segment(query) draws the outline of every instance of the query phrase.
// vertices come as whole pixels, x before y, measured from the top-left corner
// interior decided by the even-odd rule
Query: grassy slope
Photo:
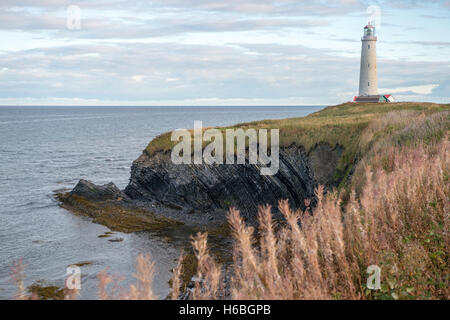
[[[356,162],[373,146],[374,142],[407,126],[410,122],[440,111],[450,110],[450,104],[414,103],[371,104],[361,104],[348,103],[329,107],[305,117],[276,120],[267,120],[238,124],[230,128],[256,129],[265,128],[269,129],[276,128],[280,129],[280,147],[287,147],[293,145],[304,147],[308,153],[317,144],[323,142],[333,147],[337,145],[344,147],[345,151],[340,161],[336,174],[338,181],[345,177]],[[170,140],[171,132],[159,136],[149,143],[144,153],[150,156],[158,152],[169,152],[175,143]],[[392,112],[399,112],[410,120],[402,122],[398,121],[393,124],[384,124],[373,126],[374,122]]]

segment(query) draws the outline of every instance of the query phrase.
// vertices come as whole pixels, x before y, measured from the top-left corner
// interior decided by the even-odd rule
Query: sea
[[[192,128],[196,120],[202,121],[204,126],[223,126],[256,120],[301,117],[321,110],[324,106],[197,107],[122,107],[16,106],[4,107],[0,109],[0,299],[17,299],[17,288],[14,279],[14,266],[21,263],[24,268],[24,283],[26,287],[34,285],[63,287],[67,275],[67,268],[75,263],[81,265],[81,284],[80,299],[98,299],[98,274],[105,270],[111,275],[122,280],[121,285],[126,287],[133,282],[137,255],[149,254],[155,263],[154,293],[163,300],[170,291],[168,282],[183,244],[165,239],[149,232],[141,232],[126,234],[116,232],[112,237],[123,238],[122,242],[110,242],[110,238],[98,238],[110,229],[94,223],[90,219],[74,215],[59,206],[55,198],[55,192],[72,189],[80,179],[86,179],[98,184],[113,182],[122,189],[128,184],[132,162],[140,155],[150,141],[158,135],[175,129]]]

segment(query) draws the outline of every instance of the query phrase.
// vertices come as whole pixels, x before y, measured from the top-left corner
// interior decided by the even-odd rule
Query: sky
[[[397,101],[428,101],[442,103],[450,103],[450,0],[404,0],[382,1],[350,0],[152,0],[0,0],[0,105],[209,105],[329,105],[350,101],[358,92],[362,27],[371,19],[377,24],[379,94],[393,94]]]

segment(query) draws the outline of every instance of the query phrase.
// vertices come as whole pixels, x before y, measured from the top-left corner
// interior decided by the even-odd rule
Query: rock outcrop
[[[255,219],[258,206],[263,205],[272,205],[275,214],[279,199],[288,199],[293,209],[305,209],[304,199],[314,199],[314,191],[318,183],[332,186],[334,182],[334,171],[343,149],[338,147],[333,149],[326,145],[319,145],[307,155],[304,149],[294,146],[280,150],[280,167],[278,173],[273,176],[262,176],[258,165],[203,165],[190,164],[176,165],[170,161],[170,154],[158,153],[152,156],[144,154],[132,164],[130,181],[124,192],[132,199],[143,201],[157,201],[169,206],[178,206],[193,211],[207,212],[232,207],[238,208],[243,216],[250,220]]]
[[[280,149],[279,172],[273,176],[260,175],[260,165],[217,165],[173,164],[168,153],[160,152],[150,156],[144,152],[132,165],[130,182],[123,192],[111,183],[103,186],[99,186],[82,179],[75,188],[60,199],[69,208],[76,203],[76,209],[80,212],[80,203],[86,202],[98,206],[104,205],[129,208],[136,206],[183,223],[207,223],[212,220],[223,222],[226,210],[231,207],[239,208],[242,216],[250,222],[256,221],[258,205],[271,205],[276,218],[279,213],[277,210],[278,200],[288,199],[292,209],[305,209],[304,199],[312,199],[314,204],[314,191],[319,183],[330,187],[335,185],[335,170],[343,151],[341,147],[332,148],[325,144],[319,144],[307,154],[302,147],[293,146]]]
[[[108,184],[102,186],[96,185],[89,181],[81,179],[79,182],[71,192],[70,191],[71,195],[76,195],[84,198],[89,201],[106,201],[110,200],[115,201],[119,201],[123,200],[128,201],[130,200],[127,195],[123,192],[112,182]]]
[[[79,182],[71,192],[63,193],[57,193],[57,197],[60,202],[62,207],[78,215],[85,216],[93,219],[94,222],[104,225],[114,231],[128,232],[145,231],[156,231],[173,226],[179,226],[179,222],[163,216],[159,216],[154,213],[130,198],[112,183],[101,186],[97,185],[85,180],[80,180]]]

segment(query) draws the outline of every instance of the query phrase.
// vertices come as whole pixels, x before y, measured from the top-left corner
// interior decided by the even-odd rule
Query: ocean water
[[[138,253],[149,253],[157,264],[154,285],[155,294],[164,299],[169,292],[168,281],[180,251],[180,244],[145,232],[128,234],[116,233],[115,237],[123,238],[123,242],[112,242],[98,236],[109,230],[104,226],[92,223],[89,219],[76,216],[59,207],[53,196],[56,190],[72,189],[81,177],[99,184],[114,182],[119,188],[124,188],[128,182],[131,164],[141,153],[151,139],[160,134],[177,128],[192,128],[195,120],[202,120],[204,126],[221,126],[256,120],[305,116],[324,107],[296,107],[0,107],[0,299],[14,299],[16,289],[11,277],[11,267],[21,259],[25,267],[25,285],[28,286],[39,281],[45,285],[63,286],[67,267],[72,264],[90,262],[81,268],[81,299],[93,299],[97,298],[97,274],[107,268],[109,273],[123,276],[123,286],[131,283]]]

